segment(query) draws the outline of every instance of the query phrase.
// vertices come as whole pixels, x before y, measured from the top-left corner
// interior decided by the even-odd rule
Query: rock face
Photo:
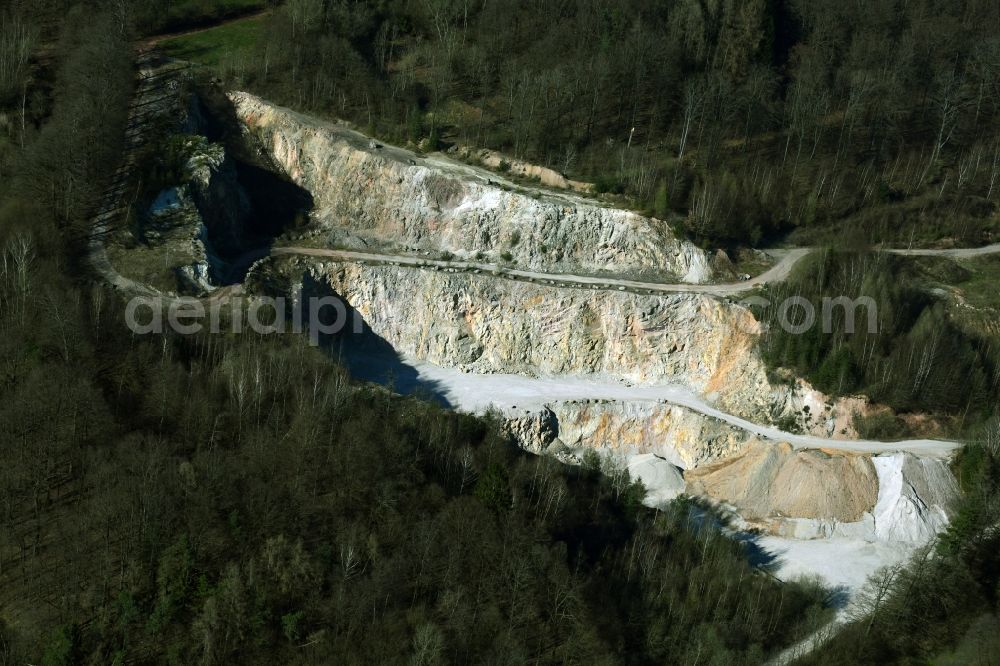
[[[454,273],[388,265],[290,260],[286,267],[292,279],[323,286],[323,293],[338,293],[363,319],[377,337],[400,354],[473,373],[587,378],[626,385],[682,384],[709,398],[722,410],[765,422],[781,416],[784,409],[801,410],[805,403],[825,420],[841,418],[810,392],[805,398],[788,395],[802,387],[772,386],[756,351],[757,323],[744,307],[699,295],[648,296],[622,292],[564,288],[496,278],[487,274]],[[529,450],[572,459],[590,448],[617,457],[653,456],[640,466],[650,482],[667,484],[653,489],[649,502],[658,503],[679,492],[675,471],[684,482],[684,491],[732,506],[746,523],[774,535],[806,539],[832,537],[915,544],[924,541],[947,523],[947,508],[954,496],[954,482],[946,465],[938,460],[801,450],[777,442],[759,441],[743,430],[686,408],[654,400],[553,400],[542,407],[503,414],[510,433]]]
[[[742,452],[752,436],[739,428],[676,405],[653,402],[587,401],[554,402],[538,413],[508,420],[512,435],[530,451],[540,453],[547,451],[555,440],[572,449],[595,449],[618,455],[655,455],[682,469],[687,469]]]
[[[426,159],[390,146],[372,148],[369,138],[342,127],[321,122],[283,108],[246,93],[234,92],[229,95],[249,145],[256,147],[259,159],[284,172],[293,182],[313,193],[316,205],[311,222],[329,232],[332,243],[357,247],[449,253],[465,258],[478,257],[491,261],[514,261],[519,267],[552,272],[572,272],[668,275],[691,282],[707,281],[711,274],[705,253],[690,243],[676,239],[666,223],[623,210],[607,208],[574,195],[526,190],[495,175],[437,155]]]
[[[533,179],[548,187],[587,193],[591,192],[594,188],[593,184],[569,179],[562,174],[552,169],[530,163],[487,149],[475,149],[463,146],[452,149],[465,159],[477,160],[491,169],[507,172],[524,178]]]
[[[211,143],[202,135],[175,134],[173,138],[184,160],[178,183],[161,191],[149,207],[141,233],[145,242],[151,247],[173,248],[172,259],[178,262],[173,267],[182,286],[196,293],[214,290],[217,277],[224,265],[216,254],[216,243],[238,247],[244,222],[249,214],[249,205],[246,195],[237,180],[235,167],[221,144]],[[184,251],[176,251],[177,246],[183,247]]]
[[[772,386],[756,348],[761,329],[748,308],[700,294],[642,295],[621,291],[574,289],[506,279],[483,273],[359,263],[320,262],[289,259],[286,283],[308,283],[322,293],[339,295],[364,320],[374,338],[398,354],[471,373],[506,374],[640,385],[681,384],[724,411],[766,424],[791,415],[797,428],[829,437],[852,436],[850,413],[865,406],[862,399],[831,400],[800,381]],[[524,189],[493,174],[436,155],[427,157],[380,145],[346,128],[316,121],[243,93],[229,94],[258,162],[267,162],[314,196],[310,235],[325,234],[330,244],[388,253],[450,254],[487,262],[508,262],[534,271],[672,275],[691,282],[706,281],[711,273],[704,252],[675,238],[664,223],[625,211],[609,209],[569,193],[545,193]],[[945,464],[908,455],[874,456],[817,450],[794,450],[787,444],[759,440],[743,430],[686,408],[651,399],[611,401],[563,399],[502,412],[508,431],[529,450],[571,460],[589,449],[625,459],[631,475],[648,485],[647,502],[656,507],[682,493],[702,496],[734,508],[744,522],[775,535],[807,539],[839,537],[882,542],[923,543],[946,524],[957,490]]]
[[[315,280],[326,283],[362,316],[374,332],[397,351],[432,363],[478,373],[510,373],[530,376],[567,375],[615,378],[634,384],[678,383],[713,398],[721,408],[746,417],[769,421],[771,407],[777,400],[768,381],[765,368],[755,349],[759,326],[748,309],[700,295],[645,296],[630,293],[547,287],[475,274],[453,274],[395,266],[334,263],[322,270],[313,268]],[[559,423],[573,423],[571,417]]]
[[[216,244],[227,247],[231,251],[239,249],[242,245],[245,223],[250,214],[250,202],[238,179],[234,162],[226,153],[222,145],[210,143],[202,135],[191,138],[189,149],[191,153],[185,167],[185,177],[206,228],[216,240]]]

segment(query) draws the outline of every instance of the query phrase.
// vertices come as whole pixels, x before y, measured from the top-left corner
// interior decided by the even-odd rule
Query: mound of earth
[[[857,521],[872,510],[878,498],[879,483],[875,468],[868,457],[841,452],[827,452],[819,450],[794,450],[787,443],[774,444],[753,440],[743,453],[686,472],[687,492],[693,495],[703,495],[733,505],[742,517],[751,521],[780,517],[826,519],[847,522]]]
[[[644,504],[651,507],[659,507],[676,498],[685,491],[685,481],[680,469],[662,457],[652,454],[640,454],[630,458],[628,462],[628,470],[631,478],[642,482],[647,491]]]
[[[918,458],[910,454],[895,454],[890,456],[880,456],[872,459],[879,473],[881,484],[878,500],[873,512],[875,521],[875,536],[881,540],[920,543],[928,541],[947,526],[951,511],[960,493],[954,477],[943,461]]]

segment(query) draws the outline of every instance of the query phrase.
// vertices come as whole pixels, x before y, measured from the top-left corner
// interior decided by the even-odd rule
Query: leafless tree
[[[294,39],[298,33],[307,31],[314,27],[323,17],[324,0],[289,0],[285,6],[291,20],[292,28],[292,38]]]
[[[22,80],[26,73],[29,60],[36,41],[36,34],[34,29],[13,12],[5,11],[0,14],[0,100],[22,90]]]
[[[901,563],[892,566],[882,567],[869,577],[862,589],[858,592],[857,597],[851,611],[851,619],[858,622],[864,622],[866,635],[870,632],[879,612],[887,600],[902,569]]]
[[[964,78],[951,67],[937,74],[934,85],[931,101],[937,120],[937,129],[930,157],[917,185],[922,185],[933,166],[937,161],[945,147],[949,144],[957,127],[961,112],[972,103],[967,96]]]
[[[13,306],[18,309],[21,323],[23,324],[26,311],[27,299],[31,289],[31,273],[36,254],[33,239],[28,235],[22,232],[14,235],[8,242],[3,254],[0,266],[0,272],[5,280],[13,289]]]
[[[704,81],[700,78],[695,78],[688,82],[685,88],[681,133],[678,151],[678,160],[682,160],[684,156],[692,126],[700,113],[704,98]]]

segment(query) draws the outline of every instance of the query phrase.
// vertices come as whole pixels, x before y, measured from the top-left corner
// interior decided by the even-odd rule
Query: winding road
[[[292,255],[325,258],[337,261],[380,263],[442,271],[482,273],[501,278],[533,282],[546,286],[627,291],[651,294],[684,293],[700,293],[718,296],[733,296],[750,291],[759,286],[784,280],[798,261],[811,252],[808,248],[770,251],[779,261],[766,272],[750,280],[733,283],[717,284],[700,284],[640,281],[610,276],[591,276],[523,270],[495,264],[463,260],[443,260],[406,254],[385,254],[357,251],[296,247],[277,247],[270,250],[269,256],[287,256]]]
[[[963,258],[973,258],[1000,253],[1000,242],[977,248],[928,249],[896,249],[888,248],[881,251],[899,255],[922,257],[932,256],[937,257],[944,257],[956,259]]]
[[[334,261],[375,263],[442,271],[485,274],[500,278],[533,282],[543,286],[626,291],[651,294],[698,293],[722,297],[735,296],[749,292],[760,286],[785,281],[797,263],[814,251],[814,248],[775,249],[765,252],[779,261],[765,272],[751,279],[732,283],[700,284],[668,282],[641,281],[611,276],[593,276],[525,270],[497,264],[464,260],[445,260],[411,254],[385,253],[289,246],[279,246],[264,252],[252,252],[236,261],[245,265],[250,261],[270,256],[304,256],[329,259]],[[899,255],[919,257],[972,258],[996,254],[1000,254],[1000,243],[977,248],[931,249],[885,249],[881,251]]]

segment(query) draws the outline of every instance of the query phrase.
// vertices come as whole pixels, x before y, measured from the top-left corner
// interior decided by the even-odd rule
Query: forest
[[[599,0],[480,2],[473,0],[289,0],[267,16],[254,43],[211,59],[228,79],[296,108],[352,120],[364,131],[431,149],[462,145],[494,148],[595,183],[597,191],[675,224],[681,232],[709,246],[769,245],[787,238],[802,245],[850,236],[863,243],[977,245],[996,237],[1000,136],[996,131],[1000,99],[1000,5],[984,0],[877,0],[861,3],[816,2],[809,0]]]
[[[334,361],[295,338],[134,336],[124,329],[119,297],[94,281],[84,261],[89,214],[118,162],[132,82],[131,44],[143,34],[201,24],[240,10],[239,2],[133,2],[14,2],[0,10],[0,615],[0,664],[169,663],[631,663],[758,664],[830,619],[828,591],[809,581],[782,584],[748,562],[748,550],[688,501],[656,513],[639,505],[643,489],[614,464],[590,458],[577,469],[519,451],[492,422],[354,383]],[[829,238],[980,243],[992,233],[997,165],[997,8],[990,2],[917,0],[850,4],[768,1],[482,3],[458,0],[360,2],[291,0],[268,14],[261,42],[220,62],[229,75],[296,106],[350,118],[380,135],[434,146],[457,142],[495,147],[596,181],[601,189],[668,218],[707,243]],[[791,279],[793,293],[819,295],[834,287],[885,302],[876,336],[768,339],[767,352],[835,394],[863,390],[905,410],[938,403],[968,419],[972,441],[955,464],[965,494],[951,527],[923,558],[879,575],[866,589],[861,611],[807,663],[971,663],[997,653],[1000,492],[1000,427],[988,410],[998,399],[996,352],[953,324],[927,294],[906,288],[908,265],[882,254],[825,252]]]
[[[949,416],[954,431],[967,433],[1000,413],[1000,356],[996,336],[984,335],[957,324],[945,300],[928,290],[925,277],[911,259],[884,253],[851,252],[827,249],[807,257],[784,283],[770,287],[766,299],[774,305],[757,311],[767,330],[762,342],[762,352],[772,367],[793,369],[798,376],[806,377],[819,389],[833,396],[862,394],[899,412],[921,412]],[[781,303],[790,298],[802,298],[814,308],[816,323],[803,332],[782,324]],[[866,436],[889,439],[907,434],[904,424],[890,417],[868,422]],[[832,293],[858,303],[870,298],[871,307],[829,307],[829,324],[823,326],[823,301]],[[804,321],[805,313],[794,307],[785,313],[785,323],[795,324]],[[855,316],[849,328],[849,312]]]
[[[50,60],[20,72],[34,77],[37,107],[23,131],[7,126],[0,200],[0,431],[0,664],[165,663],[716,663],[756,664],[827,619],[826,590],[813,583],[782,584],[749,563],[744,545],[727,537],[702,510],[684,501],[657,513],[638,503],[645,491],[614,463],[592,457],[578,468],[523,453],[489,419],[451,413],[432,404],[353,383],[336,363],[300,338],[134,336],[125,329],[119,297],[91,279],[84,258],[87,216],[116,163],[132,81],[129,34],[112,14],[81,5],[67,12]],[[16,94],[4,109],[16,115]]]

